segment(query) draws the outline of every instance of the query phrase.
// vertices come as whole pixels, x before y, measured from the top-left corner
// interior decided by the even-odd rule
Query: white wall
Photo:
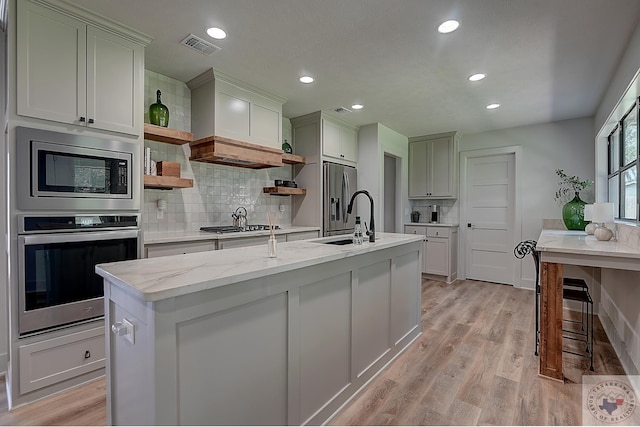
[[[583,179],[593,179],[595,155],[593,148],[594,135],[593,126],[593,118],[576,119],[532,125],[466,135],[461,136],[459,146],[461,152],[475,150],[514,146],[522,146],[522,159],[519,174],[521,185],[520,192],[522,219],[522,240],[532,239],[537,240],[541,231],[543,219],[561,219],[561,206],[553,200],[558,180],[555,169],[564,169],[567,174],[576,175]],[[523,287],[533,287],[535,282],[535,271],[531,262],[523,262],[521,282]],[[587,191],[581,195],[585,201],[593,201],[593,192]],[[459,251],[466,250],[461,243]]]
[[[557,188],[558,178],[554,171],[559,168],[571,175],[576,175],[583,179],[593,179],[595,155],[593,148],[594,133],[593,128],[593,118],[576,119],[526,126],[461,136],[459,146],[461,152],[473,150],[512,146],[522,146],[522,166],[520,171],[522,211],[522,239],[537,239],[542,228],[542,219],[561,219],[561,206],[552,199]],[[586,201],[593,201],[593,192],[588,190],[580,195]]]
[[[602,299],[599,308],[599,316],[612,343],[628,374],[640,374],[640,285],[640,273],[603,269],[601,277],[602,289]],[[640,26],[638,26],[630,41],[596,113],[594,129],[598,134],[596,141],[597,163],[594,168],[597,179],[598,201],[604,201],[607,196],[606,185],[606,139],[615,121],[619,119],[640,94],[640,80],[638,76],[640,68]],[[630,225],[625,232],[638,234],[637,225]]]
[[[408,138],[401,134],[379,123],[361,126],[358,133],[358,189],[367,189],[375,200],[375,211],[374,215],[377,231],[382,231],[384,222],[384,157],[386,153],[398,159],[400,164],[396,163],[396,182],[401,189],[396,196],[396,231],[401,231],[404,223],[409,221],[408,182]],[[368,216],[369,210],[368,200],[359,196],[358,205],[358,212],[362,219],[369,222]]]

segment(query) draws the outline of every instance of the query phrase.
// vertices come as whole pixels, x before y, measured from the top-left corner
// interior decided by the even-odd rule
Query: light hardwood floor
[[[470,425],[484,424],[505,425],[581,425],[581,375],[620,375],[624,372],[598,321],[596,321],[594,372],[590,372],[588,360],[571,355],[564,355],[564,371],[567,379],[564,384],[537,377],[538,359],[534,354],[534,292],[486,282],[462,281],[451,284],[424,280],[422,292],[422,336],[331,421],[332,425]],[[8,413],[4,381],[0,382],[0,425],[104,425],[106,421],[105,380],[101,379]]]

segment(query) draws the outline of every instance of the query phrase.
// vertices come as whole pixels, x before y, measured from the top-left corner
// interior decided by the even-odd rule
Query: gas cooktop
[[[269,230],[269,225],[259,224],[254,225],[248,225],[244,227],[230,226],[207,226],[199,228],[202,231],[216,233],[221,234],[226,233],[241,232],[258,231]],[[274,228],[275,230],[281,229],[277,224]]]

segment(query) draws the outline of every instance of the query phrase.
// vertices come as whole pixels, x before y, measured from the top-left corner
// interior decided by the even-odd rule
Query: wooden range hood
[[[212,136],[199,139],[190,143],[191,155],[189,160],[220,164],[253,169],[260,169],[283,166],[282,156],[283,150],[251,143],[236,140],[229,138],[217,136]]]

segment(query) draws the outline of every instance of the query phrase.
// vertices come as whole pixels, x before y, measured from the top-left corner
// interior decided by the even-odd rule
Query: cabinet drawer
[[[423,226],[405,226],[405,234],[412,234],[427,235],[427,227]]]
[[[218,243],[218,249],[227,249],[241,247],[260,245],[265,245],[265,254],[267,249],[267,243],[269,239],[268,235],[263,236],[254,237],[224,240],[220,240]],[[286,241],[284,236],[277,236],[276,240],[280,242]]]
[[[214,250],[215,248],[214,242],[210,241],[204,241],[202,242],[187,242],[164,244],[148,245],[146,248],[146,257],[149,258],[165,256],[187,254]]]
[[[104,327],[100,327],[19,347],[20,394],[24,394],[105,367],[105,348]]]
[[[450,236],[450,229],[446,227],[426,227],[426,236],[429,237],[434,237],[449,238]]]

